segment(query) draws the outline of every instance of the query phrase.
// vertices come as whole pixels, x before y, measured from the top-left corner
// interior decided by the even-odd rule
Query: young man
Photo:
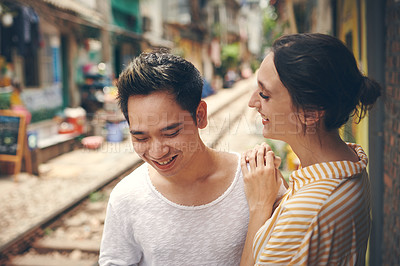
[[[201,100],[202,80],[200,73],[191,63],[177,56],[165,53],[154,52],[146,54],[142,54],[133,61],[120,76],[118,82],[119,102],[123,113],[129,124],[134,150],[146,162],[117,185],[111,194],[108,206],[99,260],[99,265],[175,265],[239,265],[246,236],[249,212],[240,167],[238,154],[217,151],[206,147],[199,135],[199,130],[207,126],[207,107],[205,102]]]

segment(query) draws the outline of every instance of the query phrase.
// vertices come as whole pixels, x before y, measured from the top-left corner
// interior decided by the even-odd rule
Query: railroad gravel
[[[101,184],[131,168],[140,161],[139,157],[133,152],[130,142],[127,140],[120,143],[105,143],[103,147],[98,150],[89,150],[81,149],[70,152],[57,157],[44,164],[39,165],[40,177],[23,173],[18,174],[18,182],[14,181],[13,177],[0,177],[0,247],[8,243],[17,237],[22,233],[50,218],[56,213],[66,208],[95,189]]]

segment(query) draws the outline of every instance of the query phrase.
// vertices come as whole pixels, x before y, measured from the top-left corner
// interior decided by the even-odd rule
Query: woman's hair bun
[[[356,111],[356,114],[360,120],[365,117],[367,111],[371,109],[379,96],[381,95],[381,87],[378,82],[366,76],[363,76],[360,89],[359,100],[359,109],[360,110]]]

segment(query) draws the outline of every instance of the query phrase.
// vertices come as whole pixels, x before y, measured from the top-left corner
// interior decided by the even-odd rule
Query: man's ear
[[[196,119],[197,127],[200,129],[202,129],[206,127],[208,123],[207,114],[207,105],[205,101],[201,100],[197,108],[196,113]]]
[[[302,124],[304,124],[307,126],[318,124],[325,113],[325,111],[321,110],[301,110],[299,114],[299,118]]]

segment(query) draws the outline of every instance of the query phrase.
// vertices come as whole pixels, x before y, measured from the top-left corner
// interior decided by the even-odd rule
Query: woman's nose
[[[251,108],[257,108],[259,109],[260,107],[260,103],[258,97],[258,93],[256,89],[251,96],[249,102],[248,101],[248,106]]]

